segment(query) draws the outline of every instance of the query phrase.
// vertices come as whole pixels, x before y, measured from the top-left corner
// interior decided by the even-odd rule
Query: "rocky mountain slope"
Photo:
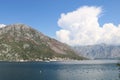
[[[93,58],[91,59],[99,58],[103,59],[104,58],[120,58],[120,45],[113,45],[101,44],[97,44],[99,45],[95,45],[83,46],[77,46],[73,48],[78,52],[79,55],[83,55],[84,57]]]
[[[4,27],[0,28],[0,60],[2,60],[7,61],[5,60],[13,61],[28,60],[32,61],[31,60],[35,61],[33,60],[48,60],[53,59],[51,60],[66,59],[84,59],[84,58],[79,56],[76,54],[75,53],[69,46],[60,42],[56,40],[46,36],[40,32],[37,31],[26,25],[22,24],[11,24],[13,25],[8,25]]]

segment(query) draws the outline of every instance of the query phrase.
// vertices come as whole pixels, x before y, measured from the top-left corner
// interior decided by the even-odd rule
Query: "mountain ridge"
[[[107,58],[105,59],[110,58],[108,59],[112,58],[110,59],[115,58],[120,58],[120,45],[116,45],[106,44],[101,43],[103,44],[90,45],[86,46],[77,46],[73,47],[79,55],[81,55],[88,58],[94,59],[98,58],[99,60],[100,58],[103,59]]]
[[[28,60],[29,61],[34,60],[32,61],[39,60],[54,60],[71,59],[86,59],[82,57],[77,55],[73,49],[69,46],[66,44],[60,42],[43,34],[32,28],[31,27],[24,24],[12,24],[10,25],[6,25],[5,27],[1,28],[0,29],[0,60],[8,60],[13,61]]]

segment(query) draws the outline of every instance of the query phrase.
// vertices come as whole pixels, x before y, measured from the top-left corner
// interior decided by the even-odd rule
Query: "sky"
[[[120,44],[120,15],[120,4],[119,6],[120,0],[74,0],[0,0],[0,24],[4,24],[6,25],[10,24],[21,23],[26,24],[50,37],[60,40],[62,42],[72,45],[90,45],[102,43],[113,44]]]

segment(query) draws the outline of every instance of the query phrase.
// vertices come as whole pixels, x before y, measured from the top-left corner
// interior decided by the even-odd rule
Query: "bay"
[[[86,60],[84,61],[61,61],[43,62],[0,62],[0,80],[120,80],[120,66],[119,66],[116,64],[120,62],[116,60]]]

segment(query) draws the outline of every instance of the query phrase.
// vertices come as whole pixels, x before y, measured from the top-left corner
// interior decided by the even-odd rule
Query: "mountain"
[[[40,32],[37,31],[26,25],[22,24],[10,24],[12,25],[8,25],[4,27],[0,28],[0,60],[9,61],[15,61],[26,60],[30,61],[41,60],[58,60],[62,59],[60,60],[69,59],[84,59],[84,58],[79,56],[75,53],[71,47],[56,40],[45,35]]]
[[[120,58],[120,45],[113,45],[101,44],[97,44],[99,45],[95,45],[81,46],[75,46],[74,48],[78,54],[88,58],[97,59],[104,59],[115,58],[113,59],[117,58],[116,59]]]

